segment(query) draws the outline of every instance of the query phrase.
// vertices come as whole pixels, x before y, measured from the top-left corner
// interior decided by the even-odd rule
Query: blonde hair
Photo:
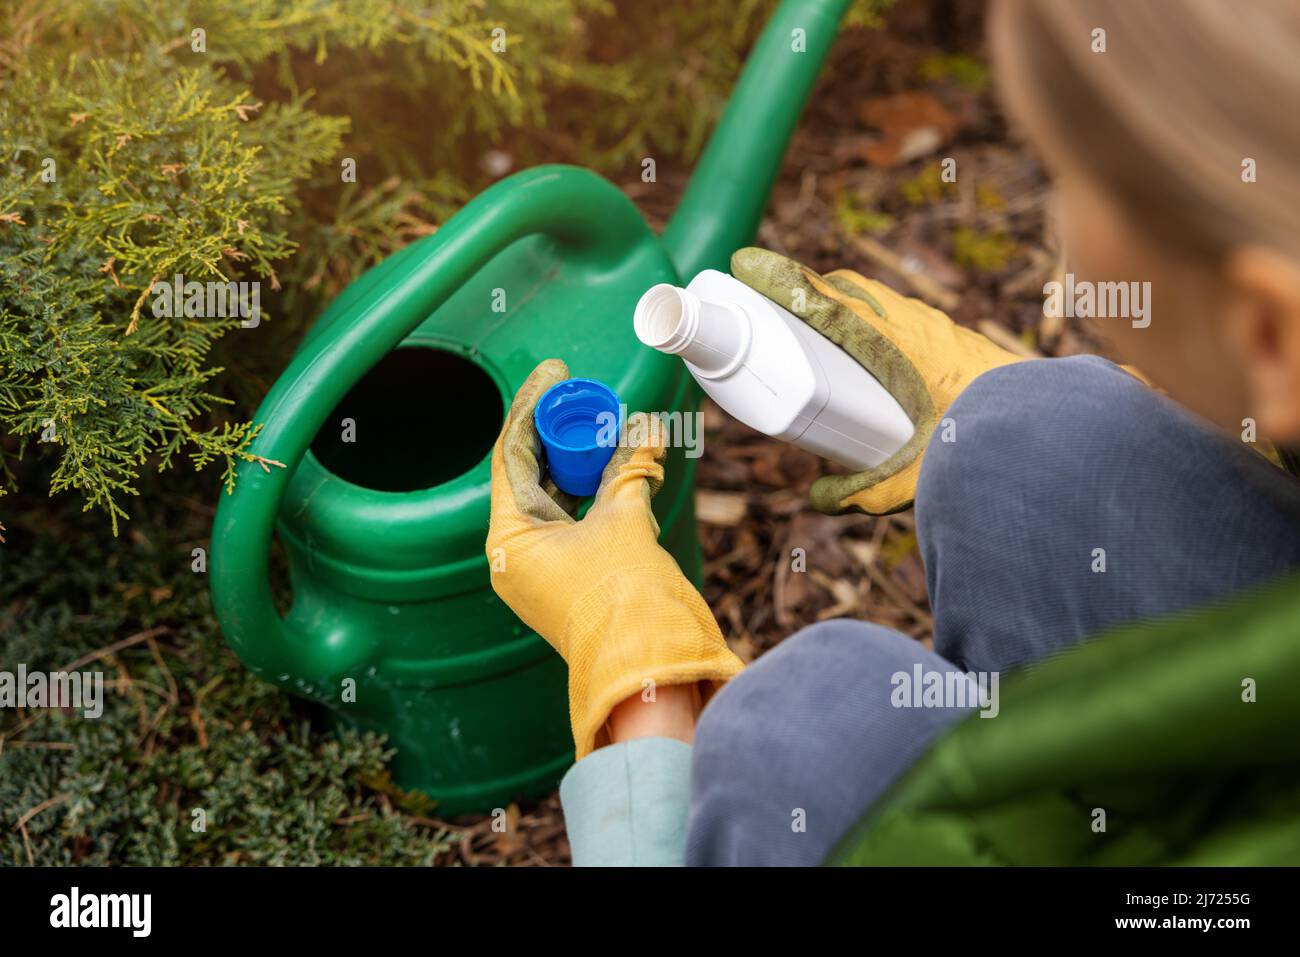
[[[998,10],[1014,53],[1013,76],[1036,124],[1120,200],[1140,230],[1193,251],[1217,257],[1242,244],[1263,244],[1292,255],[1300,254],[1300,6],[1293,0],[1179,0],[1001,0]],[[1245,161],[1254,160],[1256,182],[1242,180]],[[1099,38],[1104,29],[1105,52],[1093,52]]]

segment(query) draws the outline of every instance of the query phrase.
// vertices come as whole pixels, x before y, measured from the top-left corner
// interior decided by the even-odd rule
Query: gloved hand
[[[643,412],[628,418],[628,444],[616,448],[590,510],[577,522],[560,503],[577,504],[569,497],[548,492],[539,482],[540,443],[532,417],[536,403],[550,386],[569,377],[565,363],[554,359],[542,362],[518,390],[492,454],[491,518],[486,550],[493,567],[492,587],[526,624],[552,644],[568,664],[570,713],[578,760],[604,742],[604,728],[611,710],[622,700],[642,693],[647,680],[659,687],[700,682],[705,698],[744,666],[727,645],[704,600],[657,541],[659,529],[649,503],[663,481],[663,429],[651,429]]]
[[[856,359],[893,395],[915,426],[914,435],[899,451],[875,468],[848,475],[823,476],[814,483],[809,494],[814,507],[827,514],[839,514],[855,509],[875,516],[900,511],[912,504],[925,448],[951,403],[978,376],[992,368],[1023,360],[975,331],[957,325],[944,313],[847,269],[822,276],[784,256],[757,248],[744,248],[732,255],[732,275],[791,312]]]

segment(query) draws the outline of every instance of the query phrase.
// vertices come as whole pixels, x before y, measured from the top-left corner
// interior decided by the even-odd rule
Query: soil
[[[983,43],[982,3],[900,4],[880,31],[858,31],[842,36],[791,146],[755,244],[783,253],[821,272],[847,267],[942,308],[957,321],[1026,356],[1064,355],[1093,350],[1078,328],[1044,316],[1042,286],[1062,270],[1047,215],[1047,182],[1040,166],[1006,123],[993,95]],[[705,562],[703,593],[735,653],[750,662],[808,624],[836,616],[880,623],[930,645],[932,620],[911,510],[887,517],[820,515],[806,502],[810,484],[835,466],[810,454],[760,435],[706,403],[704,447],[698,474],[697,508]],[[490,820],[468,821],[460,858],[469,864],[564,865],[571,862],[557,795],[518,810],[518,829],[511,835],[493,834]],[[685,177],[624,186],[655,227],[663,227],[685,184]],[[795,547],[806,555],[806,573],[792,572],[790,556]],[[944,163],[955,160],[956,182],[944,182]]]

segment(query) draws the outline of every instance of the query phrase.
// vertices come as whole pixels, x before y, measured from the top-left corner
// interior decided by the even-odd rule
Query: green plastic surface
[[[589,170],[545,165],[505,178],[474,199],[437,231],[369,270],[344,291],[315,324],[254,417],[264,427],[250,450],[287,468],[242,465],[234,493],[220,501],[213,528],[210,566],[214,608],[226,639],[255,673],[327,708],[331,721],[385,732],[396,749],[392,772],[398,785],[436,798],[443,816],[488,809],[551,789],[572,760],[563,661],[494,596],[484,547],[489,511],[489,452],[512,394],[541,359],[560,356],[574,376],[600,379],[616,391],[630,410],[695,413],[699,395],[682,362],[638,344],[630,320],[637,299],[653,283],[682,281],[704,267],[726,269],[732,250],[751,241],[787,143],[848,0],[786,0],[765,30],[662,242],[621,191]],[[693,504],[695,460],[671,448],[664,487],[655,502],[663,543],[693,581],[701,574]],[[276,530],[286,552],[294,603],[283,618],[273,603],[268,574],[269,550]],[[805,52],[798,52],[795,31],[804,30]]]

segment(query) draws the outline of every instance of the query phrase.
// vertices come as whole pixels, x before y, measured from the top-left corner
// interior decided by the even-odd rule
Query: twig
[[[933,630],[933,620],[931,615],[923,610],[905,595],[891,577],[873,565],[867,565],[867,571],[873,582],[880,587],[885,594],[916,621],[923,624],[929,629]]]
[[[23,839],[24,846],[27,856],[29,866],[34,866],[34,857],[28,833],[25,824],[21,824],[19,828]]]
[[[28,811],[20,817],[11,830],[20,830],[33,818],[45,810],[69,799],[73,796],[71,792],[65,792],[47,799]]]
[[[125,332],[126,337],[132,335],[137,329],[142,307],[145,300],[153,289],[156,283],[160,281],[162,277],[161,273],[154,276],[141,292],[133,307],[128,326]]]
[[[989,318],[979,320],[976,324],[977,330],[997,345],[1010,352],[1028,358],[1042,358],[1042,353],[1028,345],[1004,326]]]
[[[848,234],[841,231],[846,242],[856,251],[878,265],[896,275],[923,299],[946,311],[953,311],[960,305],[960,296],[927,275],[907,265],[904,259],[872,237]]]
[[[191,724],[195,729],[198,738],[198,742],[201,749],[206,750],[209,746],[209,739],[206,730],[206,725],[197,704],[191,710],[189,715]]]
[[[166,677],[169,691],[169,704],[174,705],[179,702],[179,690],[173,675],[162,656],[156,641],[150,636],[146,641],[155,660]]]
[[[130,646],[170,632],[170,628],[166,626],[158,626],[128,637],[99,650],[88,654],[61,669],[65,672],[71,672],[90,662],[98,660]]]
[[[70,742],[23,741],[12,741],[8,743],[8,747],[15,748],[28,748],[54,750],[77,750],[77,745]]]

